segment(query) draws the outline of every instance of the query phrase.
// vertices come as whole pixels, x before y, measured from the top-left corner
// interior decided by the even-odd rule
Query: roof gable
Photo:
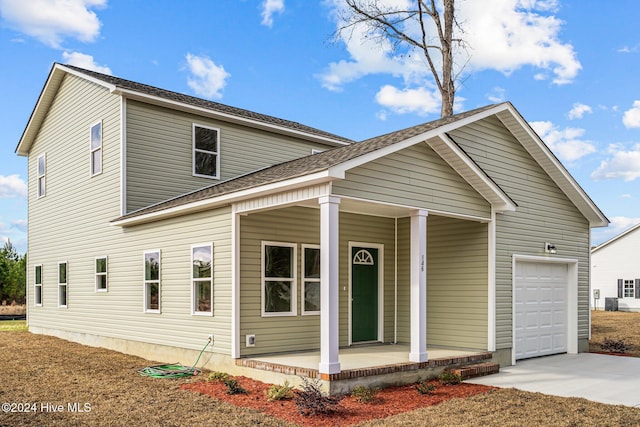
[[[640,223],[633,226],[626,230],[603,243],[593,248],[590,252],[593,254],[604,248],[616,243],[624,238],[635,237],[640,240]]]

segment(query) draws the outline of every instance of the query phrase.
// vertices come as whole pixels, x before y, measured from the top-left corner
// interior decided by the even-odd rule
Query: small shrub
[[[455,385],[459,384],[462,380],[461,376],[457,374],[450,370],[444,370],[438,377],[439,380],[441,384],[448,385]]]
[[[289,385],[288,381],[285,381],[283,385],[273,385],[267,390],[264,391],[268,401],[272,401],[286,399],[292,399],[294,396],[293,390],[293,386]]]
[[[226,381],[229,377],[228,373],[215,371],[210,373],[207,379],[208,381],[221,382]]]
[[[626,353],[632,349],[632,345],[625,343],[623,339],[616,340],[607,338],[605,338],[603,342],[600,346],[602,350],[612,353]]]
[[[240,394],[248,394],[247,390],[243,389],[239,384],[237,380],[232,378],[228,378],[222,382],[227,386],[227,394],[231,395]]]
[[[375,387],[368,387],[359,385],[353,388],[351,395],[357,401],[363,403],[367,403],[373,400],[379,389]]]
[[[420,380],[419,382],[415,384],[415,389],[421,394],[426,395],[430,394],[434,391],[436,387],[434,384],[430,384],[427,380]]]
[[[328,414],[337,410],[336,407],[341,399],[339,396],[331,396],[324,393],[320,390],[320,385],[318,380],[312,380],[305,378],[303,378],[302,390],[297,392],[294,400],[298,411],[301,415],[308,416],[320,414]]]

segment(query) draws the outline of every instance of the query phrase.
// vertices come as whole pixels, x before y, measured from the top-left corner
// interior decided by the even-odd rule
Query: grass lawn
[[[590,343],[590,352],[597,352],[602,351],[600,345],[606,338],[617,341],[622,340],[633,347],[626,352],[636,357],[640,357],[640,313],[625,312],[617,311],[592,311],[592,333]]]
[[[27,331],[27,326],[25,320],[9,320],[7,321],[0,321],[0,332],[12,332]]]
[[[5,426],[124,426],[139,425],[178,426],[225,425],[242,426],[283,426],[292,425],[253,410],[242,408],[189,391],[179,390],[180,384],[204,380],[205,376],[179,380],[155,379],[139,376],[135,370],[155,363],[146,360],[99,348],[88,347],[47,336],[33,334],[23,331],[0,331],[0,354],[3,364],[0,374],[0,403],[35,404],[35,411],[18,413],[0,412],[0,425]],[[395,426],[418,425],[449,426],[601,426],[607,425],[624,426],[640,425],[640,409],[595,403],[582,399],[557,397],[508,389],[501,389],[467,398],[450,400],[441,404],[362,424],[366,426]],[[640,315],[617,314],[617,318],[606,332],[609,337],[630,329],[640,321]],[[599,327],[600,314],[593,314],[594,331]],[[82,408],[86,412],[70,412],[68,406]],[[61,405],[62,411],[52,411]]]

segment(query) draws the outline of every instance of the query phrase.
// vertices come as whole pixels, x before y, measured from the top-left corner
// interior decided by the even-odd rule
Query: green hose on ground
[[[209,340],[206,345],[202,349],[195,363],[191,366],[185,366],[179,363],[161,365],[151,366],[139,369],[137,371],[140,375],[155,378],[178,378],[198,375],[201,373],[201,369],[196,368],[197,365],[203,353],[209,344]]]

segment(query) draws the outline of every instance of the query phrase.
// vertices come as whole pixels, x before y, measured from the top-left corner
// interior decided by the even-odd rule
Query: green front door
[[[378,340],[378,249],[358,247],[353,247],[351,252],[352,274],[352,342],[356,343],[359,342],[374,341]]]

